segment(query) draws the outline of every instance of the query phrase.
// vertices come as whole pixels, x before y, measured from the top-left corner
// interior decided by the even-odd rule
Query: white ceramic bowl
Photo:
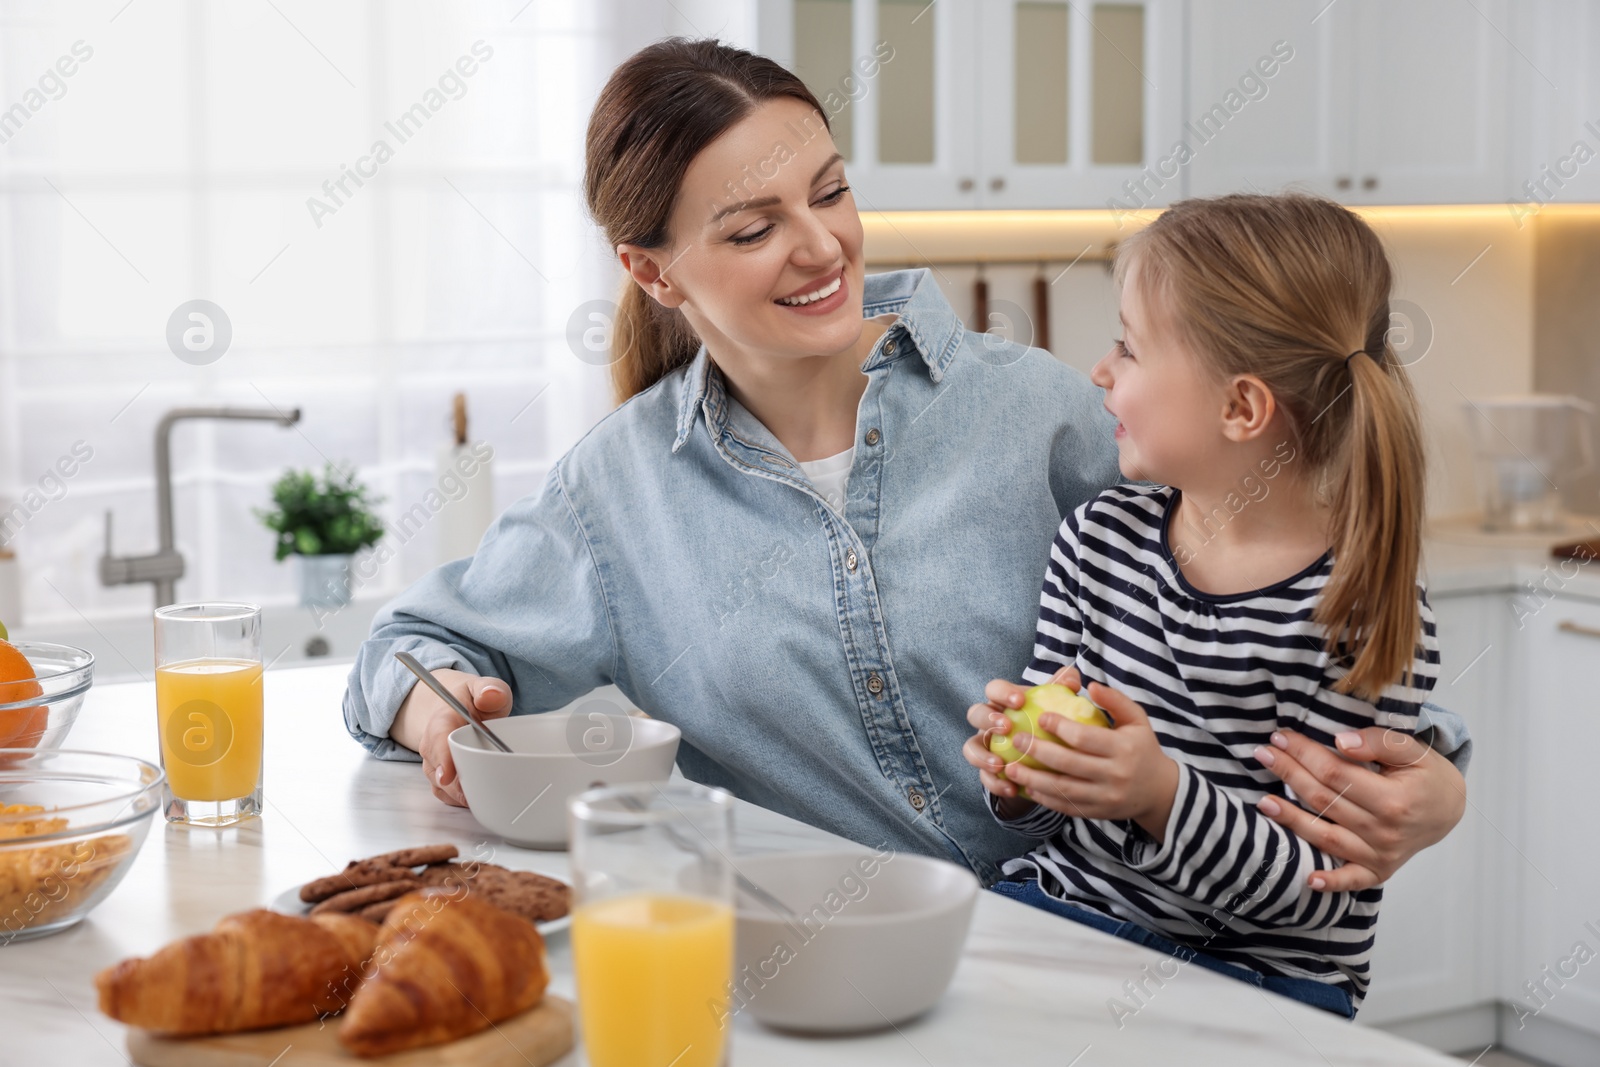
[[[467,724],[450,733],[448,740],[470,811],[483,827],[514,845],[542,849],[566,849],[568,840],[567,799],[594,786],[670,779],[681,734],[676,726],[634,713],[586,711],[582,704],[577,711],[520,715],[489,721],[494,732],[514,750],[511,755],[494,750]]]
[[[739,858],[739,871],[798,913],[798,921],[782,918],[741,895],[737,923],[733,1011],[747,1011],[766,1025],[796,1031],[841,1033],[881,1028],[913,1018],[931,1008],[943,996],[959,962],[980,887],[973,872],[949,862],[911,854],[839,850],[801,854],[789,853]]]

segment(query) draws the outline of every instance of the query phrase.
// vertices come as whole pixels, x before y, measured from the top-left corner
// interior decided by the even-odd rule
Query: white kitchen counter
[[[1430,596],[1520,590],[1531,598],[1530,583],[1545,598],[1555,594],[1600,600],[1600,560],[1586,561],[1553,559],[1549,551],[1551,544],[1600,537],[1600,520],[1572,520],[1572,534],[1564,536],[1486,534],[1476,529],[1465,519],[1437,521],[1431,525],[1424,543],[1424,577]]]
[[[55,936],[0,948],[0,1062],[22,1066],[125,1064],[123,1027],[98,1013],[91,975],[127,955],[146,955],[172,939],[203,931],[228,912],[265,904],[286,888],[338,869],[349,859],[409,845],[450,841],[471,857],[492,849],[494,862],[567,878],[567,855],[509,847],[483,833],[468,813],[433,800],[416,765],[375,761],[346,735],[339,708],[347,667],[330,665],[267,673],[266,815],[243,828],[226,831],[176,829],[157,823],[125,881],[84,923]],[[1197,1064],[1460,1065],[1439,1053],[1195,967],[1185,967],[1119,1028],[1107,1002],[1163,959],[1160,954],[984,891],[979,901],[964,958],[943,1001],[921,1019],[871,1036],[814,1040],[775,1033],[743,1014],[735,1021],[730,1062],[741,1064],[858,1064],[882,1067],[1005,1062],[1009,1065]],[[70,746],[157,758],[153,685],[136,683],[92,689]],[[838,842],[831,835],[742,802],[736,812],[738,852],[749,853]],[[573,996],[572,958],[565,933],[550,942],[553,992]],[[581,1050],[560,1061],[566,1067],[582,1064]]]

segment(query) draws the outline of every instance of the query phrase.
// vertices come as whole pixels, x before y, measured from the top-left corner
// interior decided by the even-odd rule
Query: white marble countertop
[[[1527,534],[1489,534],[1477,529],[1471,520],[1463,518],[1432,521],[1424,545],[1424,579],[1431,596],[1526,590],[1530,586],[1559,595],[1600,600],[1600,560],[1587,562],[1553,559],[1549,550],[1553,544],[1600,537],[1600,518],[1569,518],[1569,531],[1561,535]]]
[[[432,799],[415,765],[372,761],[345,733],[339,708],[347,667],[330,665],[267,674],[266,815],[230,832],[155,827],[124,882],[85,922],[56,936],[0,947],[0,1062],[27,1066],[126,1064],[123,1027],[97,1012],[92,974],[128,955],[147,955],[170,940],[203,931],[226,913],[266,904],[286,888],[342,867],[346,860],[408,845],[452,841],[470,856],[486,841],[498,863],[567,878],[567,855],[512,848],[486,835],[465,810],[449,808]],[[730,1063],[781,1066],[818,1063],[919,1067],[1003,1062],[1009,1065],[1208,1064],[1453,1065],[1460,1061],[1198,968],[1184,968],[1119,1027],[1107,1002],[1163,957],[1149,950],[987,892],[981,895],[962,962],[944,999],[927,1015],[892,1030],[854,1038],[808,1039],[771,1032],[744,1014],[735,1020]],[[69,741],[70,747],[114,751],[156,760],[153,685],[138,683],[94,688]],[[742,802],[735,813],[739,853],[836,843],[831,835]],[[553,991],[571,997],[574,984],[567,936],[557,933],[549,943]],[[566,1067],[584,1063],[580,1049],[560,1062]]]

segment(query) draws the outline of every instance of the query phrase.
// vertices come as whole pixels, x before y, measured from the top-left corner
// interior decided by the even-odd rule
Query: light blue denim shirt
[[[383,608],[356,660],[343,707],[350,732],[379,757],[417,759],[386,735],[413,680],[393,655],[408,650],[430,669],[455,668],[508,681],[517,714],[553,710],[611,682],[642,710],[682,728],[678,765],[688,777],[860,842],[952,858],[993,882],[1000,861],[1025,852],[1029,842],[995,823],[960,748],[971,733],[964,714],[992,677],[1018,678],[1030,659],[1048,548],[1063,516],[1119,478],[1111,419],[1097,387],[1047,353],[967,331],[926,270],[867,277],[864,313],[900,316],[867,357],[844,513],[830,509],[777,438],[728,397],[722,376],[703,348],[691,363],[617,408],[555,464],[542,490],[514,504],[488,530],[474,557],[440,566]],[[1465,739],[1465,724],[1446,712],[1441,750]]]

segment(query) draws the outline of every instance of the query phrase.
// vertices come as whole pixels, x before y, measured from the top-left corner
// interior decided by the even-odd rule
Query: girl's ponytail
[[[1381,339],[1376,349],[1368,348],[1349,360],[1349,400],[1328,473],[1333,489],[1331,542],[1334,566],[1315,612],[1328,637],[1330,651],[1347,663],[1347,673],[1335,687],[1374,701],[1386,685],[1406,675],[1415,655],[1421,621],[1416,586],[1420,562],[1424,501],[1423,440],[1416,400],[1409,379]]]

